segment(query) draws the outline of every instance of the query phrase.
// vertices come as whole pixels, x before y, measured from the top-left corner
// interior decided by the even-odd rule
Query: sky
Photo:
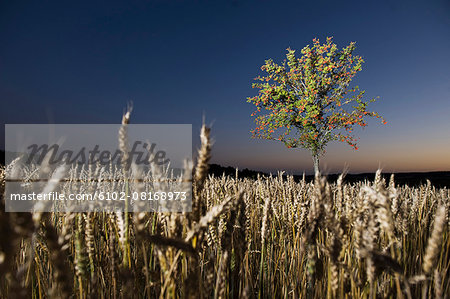
[[[383,125],[378,121],[369,121],[369,126],[355,132],[360,137],[357,151],[343,143],[330,143],[320,165],[324,172],[333,173],[348,169],[349,173],[372,172],[380,167],[385,171],[400,172],[450,170],[450,2],[438,0],[426,1],[248,1],[241,0],[226,1],[1,1],[0,6],[0,115],[3,124],[35,124],[40,123],[73,124],[101,124],[118,123],[128,102],[132,101],[134,109],[130,122],[141,124],[193,124],[194,147],[199,145],[198,133],[203,120],[212,126],[213,147],[211,163],[265,171],[285,170],[289,173],[311,173],[313,166],[309,151],[302,149],[288,149],[280,142],[252,139],[250,131],[255,125],[251,113],[255,110],[245,99],[257,94],[257,90],[250,88],[254,77],[262,74],[260,68],[266,59],[272,58],[277,62],[283,62],[288,46],[299,51],[316,37],[323,41],[330,35],[340,48],[355,40],[357,48],[354,53],[365,58],[363,69],[353,82],[366,92],[367,98],[380,97],[370,107],[386,118],[387,124]],[[4,148],[4,128],[0,134],[0,147]]]

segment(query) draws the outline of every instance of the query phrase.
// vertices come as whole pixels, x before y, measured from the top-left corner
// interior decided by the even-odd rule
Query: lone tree
[[[377,113],[366,110],[368,105],[377,99],[363,100],[364,91],[360,91],[358,86],[351,88],[350,83],[353,78],[362,68],[363,59],[359,56],[353,55],[356,43],[352,42],[340,51],[329,36],[325,44],[320,44],[319,39],[314,39],[312,47],[308,45],[302,49],[300,58],[295,57],[295,50],[287,49],[286,60],[280,65],[274,63],[272,59],[266,60],[261,69],[266,72],[266,76],[255,78],[256,82],[251,87],[260,89],[257,96],[247,98],[248,102],[252,103],[256,106],[256,110],[253,114],[257,126],[252,132],[253,138],[259,138],[282,141],[288,148],[302,147],[309,150],[312,154],[315,172],[319,172],[319,157],[323,154],[328,143],[335,140],[345,142],[357,150],[356,144],[357,140],[352,134],[353,128],[357,125],[365,127],[367,117],[380,118],[385,125],[386,121]]]

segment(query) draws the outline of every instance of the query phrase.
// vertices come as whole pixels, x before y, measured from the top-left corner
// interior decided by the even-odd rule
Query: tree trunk
[[[317,154],[313,155],[314,168],[314,172],[316,175],[319,171],[320,173],[319,164],[319,156],[320,155]]]

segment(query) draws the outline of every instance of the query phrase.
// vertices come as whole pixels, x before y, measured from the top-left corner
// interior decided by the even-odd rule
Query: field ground
[[[240,177],[233,174],[220,176],[208,175],[210,147],[207,133],[203,138],[196,167],[187,171],[193,174],[193,210],[189,213],[157,213],[151,212],[129,213],[119,210],[115,212],[65,213],[4,213],[4,200],[0,200],[0,298],[270,298],[441,298],[450,293],[450,254],[449,221],[450,193],[448,188],[438,188],[429,182],[418,186],[399,185],[393,176],[386,180],[379,171],[370,181],[349,182],[340,177],[334,181],[319,176],[309,181],[296,178],[258,175],[254,178]],[[107,176],[120,178],[118,188],[137,190],[154,187],[152,178],[148,178],[146,187],[135,183],[125,184],[126,178],[123,173],[106,173]],[[85,184],[66,184],[67,190],[74,192],[79,188],[110,190],[111,186],[103,182],[91,184],[88,178]],[[5,174],[9,169],[1,168],[2,195],[4,190]],[[79,175],[89,178],[91,174],[86,170]]]

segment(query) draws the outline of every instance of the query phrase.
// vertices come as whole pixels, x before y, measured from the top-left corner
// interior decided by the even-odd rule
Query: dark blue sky
[[[288,46],[299,50],[317,37],[322,40],[331,35],[340,48],[352,41],[357,41],[356,54],[362,55],[366,62],[356,81],[369,97],[380,96],[379,102],[372,106],[389,121],[385,126],[373,122],[363,131],[359,131],[360,149],[356,152],[345,144],[337,143],[329,146],[322,164],[328,172],[341,171],[347,164],[352,172],[373,171],[380,166],[390,171],[450,170],[450,1],[173,1],[8,1],[0,3],[0,116],[3,123],[118,123],[127,101],[133,101],[135,109],[131,120],[135,123],[192,123],[196,134],[205,114],[207,123],[213,123],[214,150],[213,163],[265,170],[285,169],[293,172],[311,171],[312,163],[307,150],[287,149],[280,143],[250,139],[250,131],[254,125],[250,115],[254,108],[244,99],[257,93],[251,87],[252,79],[260,73],[260,67],[269,57],[281,62]]]

